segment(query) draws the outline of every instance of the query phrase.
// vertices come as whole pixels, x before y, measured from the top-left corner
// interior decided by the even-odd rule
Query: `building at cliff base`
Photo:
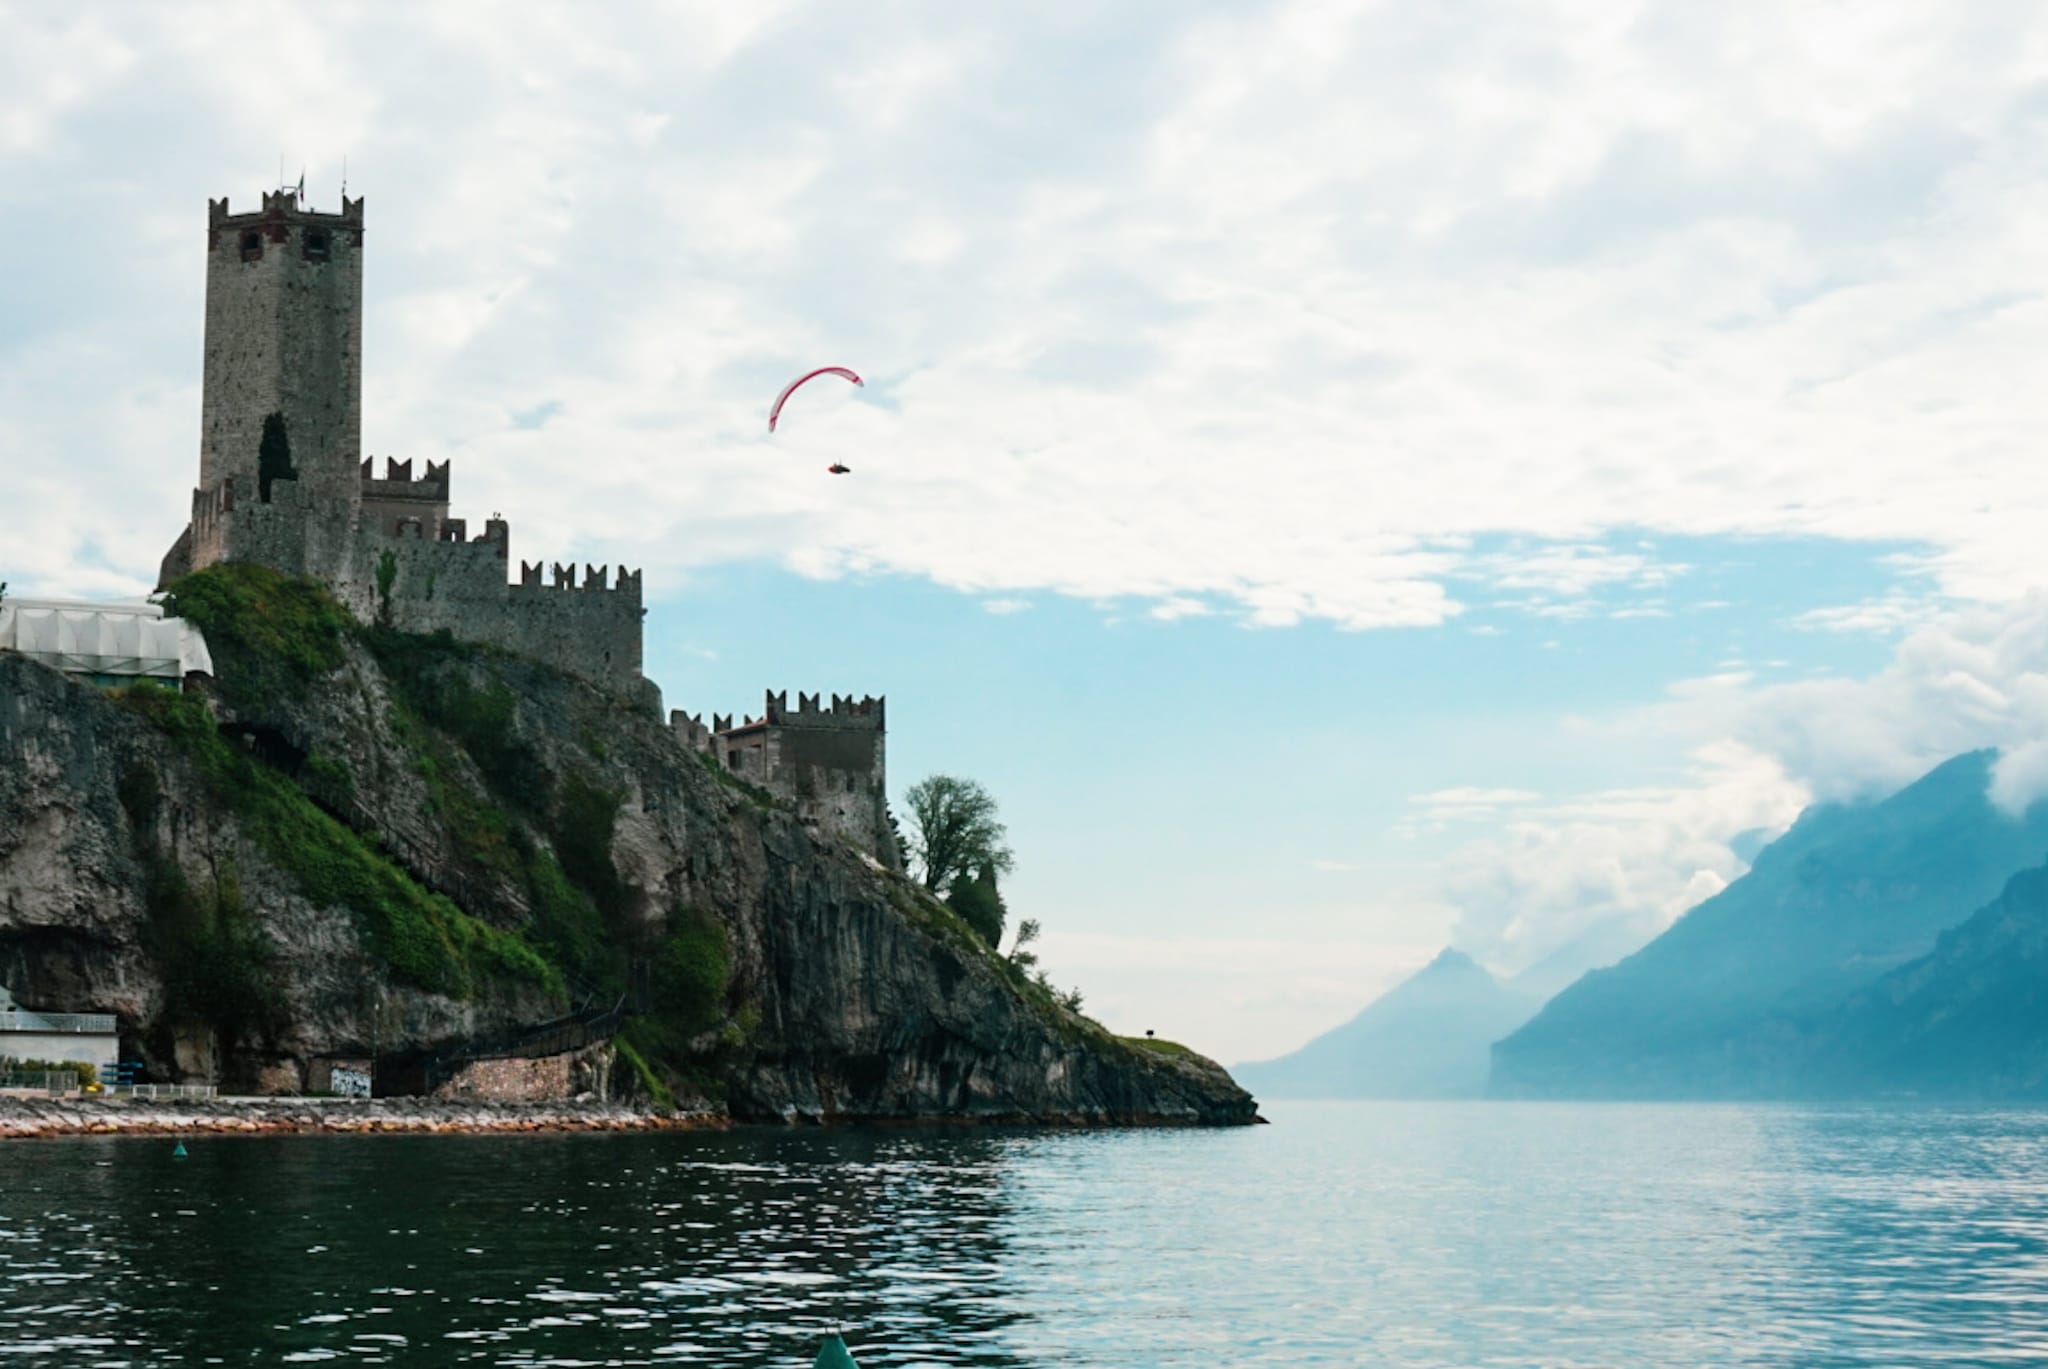
[[[761,718],[745,717],[736,725],[730,716],[714,715],[709,726],[698,716],[672,712],[671,725],[685,744],[709,756],[718,765],[793,805],[806,826],[848,841],[892,869],[900,864],[887,812],[885,700],[832,696],[827,708],[817,695],[800,694],[795,709],[788,707],[787,692],[767,691]]]
[[[451,465],[388,460],[380,477],[361,451],[364,200],[344,198],[338,215],[302,210],[291,190],[263,195],[260,211],[234,214],[225,199],[209,203],[200,467],[188,525],[162,563],[159,585],[224,561],[249,561],[323,581],[357,616],[417,633],[446,629],[455,636],[536,657],[625,694],[642,696],[642,585],[639,571],[522,563],[514,582],[510,525],[494,514],[473,537],[466,520],[450,516]]]

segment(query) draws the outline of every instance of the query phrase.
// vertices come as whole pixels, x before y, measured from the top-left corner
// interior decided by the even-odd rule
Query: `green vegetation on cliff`
[[[315,903],[348,908],[360,916],[374,948],[404,980],[433,991],[466,998],[491,979],[508,979],[560,990],[561,975],[518,934],[489,924],[421,886],[366,837],[321,810],[307,792],[347,793],[353,778],[330,757],[306,758],[303,787],[254,750],[224,739],[202,700],[143,685],[120,692],[119,700],[178,742],[213,799],[243,819],[268,857]],[[171,587],[168,608],[202,627],[215,657],[219,696],[240,718],[257,725],[274,718],[313,681],[338,669],[346,659],[348,633],[359,631],[347,612],[318,585],[249,564],[228,564],[181,578]],[[194,990],[226,1014],[245,995],[231,983]],[[488,814],[470,813],[469,829],[487,835],[493,830]],[[224,929],[235,919],[217,911],[215,918]],[[166,908],[189,901],[166,893]],[[217,910],[225,907],[217,890],[210,900]],[[458,790],[445,790],[453,808]]]
[[[648,1091],[658,1099],[676,1084],[699,1093],[716,1093],[716,1087],[701,1070],[687,1063],[702,1054],[696,1043],[721,1023],[726,1029],[711,1051],[744,1044],[759,1016],[744,1009],[736,1020],[727,1019],[727,1002],[732,980],[732,952],[728,931],[715,916],[686,904],[670,911],[665,932],[649,960],[647,1011],[629,1022],[619,1038],[623,1049],[633,1050],[632,1064],[659,1086]]]
[[[180,745],[213,801],[242,818],[264,852],[316,904],[347,908],[359,915],[375,949],[399,976],[423,988],[457,997],[470,996],[485,978],[504,977],[559,990],[560,976],[519,937],[463,913],[445,898],[422,888],[358,834],[325,813],[288,779],[223,739],[202,701],[144,684],[120,692],[118,702],[148,720]],[[167,908],[181,901],[174,893],[165,895]],[[222,910],[223,925],[232,925],[232,916]],[[226,909],[217,890],[215,907]]]
[[[624,795],[601,779],[602,727],[581,728],[586,760],[553,768],[521,728],[518,695],[477,667],[503,654],[452,639],[357,624],[320,586],[256,566],[232,563],[184,577],[171,587],[170,607],[205,629],[219,669],[217,692],[241,729],[275,731],[308,688],[346,663],[351,637],[373,656],[389,687],[388,737],[427,790],[429,810],[453,847],[460,879],[499,911],[487,919],[420,885],[367,826],[375,818],[356,809],[357,777],[331,755],[278,756],[228,740],[200,699],[145,687],[122,692],[119,701],[178,742],[217,801],[243,817],[265,851],[311,901],[357,912],[377,954],[403,979],[422,988],[466,998],[495,978],[535,984],[560,993],[569,980],[601,995],[624,995],[632,961],[645,960],[650,1011],[630,1024],[631,1066],[665,1088],[664,1078],[699,1088],[686,1066],[693,1044],[724,1024],[728,1038],[747,1035],[747,1017],[727,1020],[732,954],[723,925],[712,915],[681,905],[653,932],[635,923],[611,852]],[[193,977],[188,998],[224,1030],[248,1016],[261,969],[260,943],[242,935],[232,900],[179,887],[161,898],[178,945],[206,950],[169,952],[178,963],[218,964],[217,983]],[[354,815],[354,828],[325,810]]]
[[[234,562],[181,578],[170,587],[165,610],[202,628],[214,659],[219,690],[223,701],[238,711],[262,709],[266,702],[295,693],[313,679],[339,667],[345,658],[344,636],[354,624],[345,609],[317,584],[253,565]]]

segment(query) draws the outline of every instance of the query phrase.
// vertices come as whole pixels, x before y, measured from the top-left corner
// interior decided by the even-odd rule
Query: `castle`
[[[428,464],[416,479],[412,461],[388,461],[381,479],[361,453],[361,367],[364,219],[362,199],[344,200],[339,215],[301,210],[291,190],[263,195],[260,212],[233,214],[225,198],[209,203],[200,469],[188,526],[163,560],[159,584],[224,561],[250,561],[321,580],[360,618],[423,634],[444,628],[459,637],[533,656],[626,694],[639,691],[642,665],[642,589],[640,572],[586,566],[580,582],[573,566],[521,563],[518,583],[509,583],[510,524],[494,515],[472,539],[466,520],[449,517],[450,464]],[[267,421],[273,414],[282,420],[289,461],[264,471],[260,458]]]
[[[322,581],[360,618],[419,633],[441,631],[543,660],[659,711],[659,691],[642,675],[642,577],[638,570],[570,565],[520,562],[518,582],[510,581],[510,524],[494,514],[472,538],[466,520],[450,516],[451,465],[387,459],[381,478],[361,450],[364,200],[344,198],[338,215],[305,210],[291,190],[263,194],[259,211],[232,214],[226,197],[209,205],[200,467],[188,525],[161,563],[159,589],[185,574],[227,561],[253,562]],[[680,741],[795,807],[806,824],[852,841],[892,868],[899,860],[887,818],[882,700],[833,699],[829,711],[801,692],[796,710],[771,692],[761,719],[670,717]]]

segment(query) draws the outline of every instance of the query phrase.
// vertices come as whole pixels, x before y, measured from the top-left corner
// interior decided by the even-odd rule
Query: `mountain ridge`
[[[1939,937],[1993,900],[2011,876],[2048,854],[2048,807],[2038,805],[2017,817],[2000,812],[1987,796],[1994,752],[1976,751],[1952,758],[1894,794],[1866,803],[1816,805],[1759,853],[1747,874],[1693,909],[1635,954],[1573,982],[1494,1049],[1489,1091],[1504,1097],[1739,1097],[1781,1093],[1799,1087],[1787,1073],[1784,1040],[1805,1029],[1787,1025],[1823,1019],[1849,996],[1932,951]]]
[[[1481,1096],[1487,1080],[1487,1045],[1534,1010],[1542,1000],[1505,984],[1463,952],[1447,947],[1420,969],[1341,1024],[1283,1057],[1236,1066],[1234,1073],[1245,1086],[1276,1097],[1456,1098]]]

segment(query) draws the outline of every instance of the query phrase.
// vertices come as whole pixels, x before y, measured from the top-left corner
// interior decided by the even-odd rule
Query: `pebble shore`
[[[103,1135],[448,1133],[452,1134],[697,1129],[728,1125],[722,1114],[663,1112],[601,1102],[489,1103],[412,1098],[365,1100],[286,1098],[247,1098],[180,1101],[0,1097],[0,1139]]]

